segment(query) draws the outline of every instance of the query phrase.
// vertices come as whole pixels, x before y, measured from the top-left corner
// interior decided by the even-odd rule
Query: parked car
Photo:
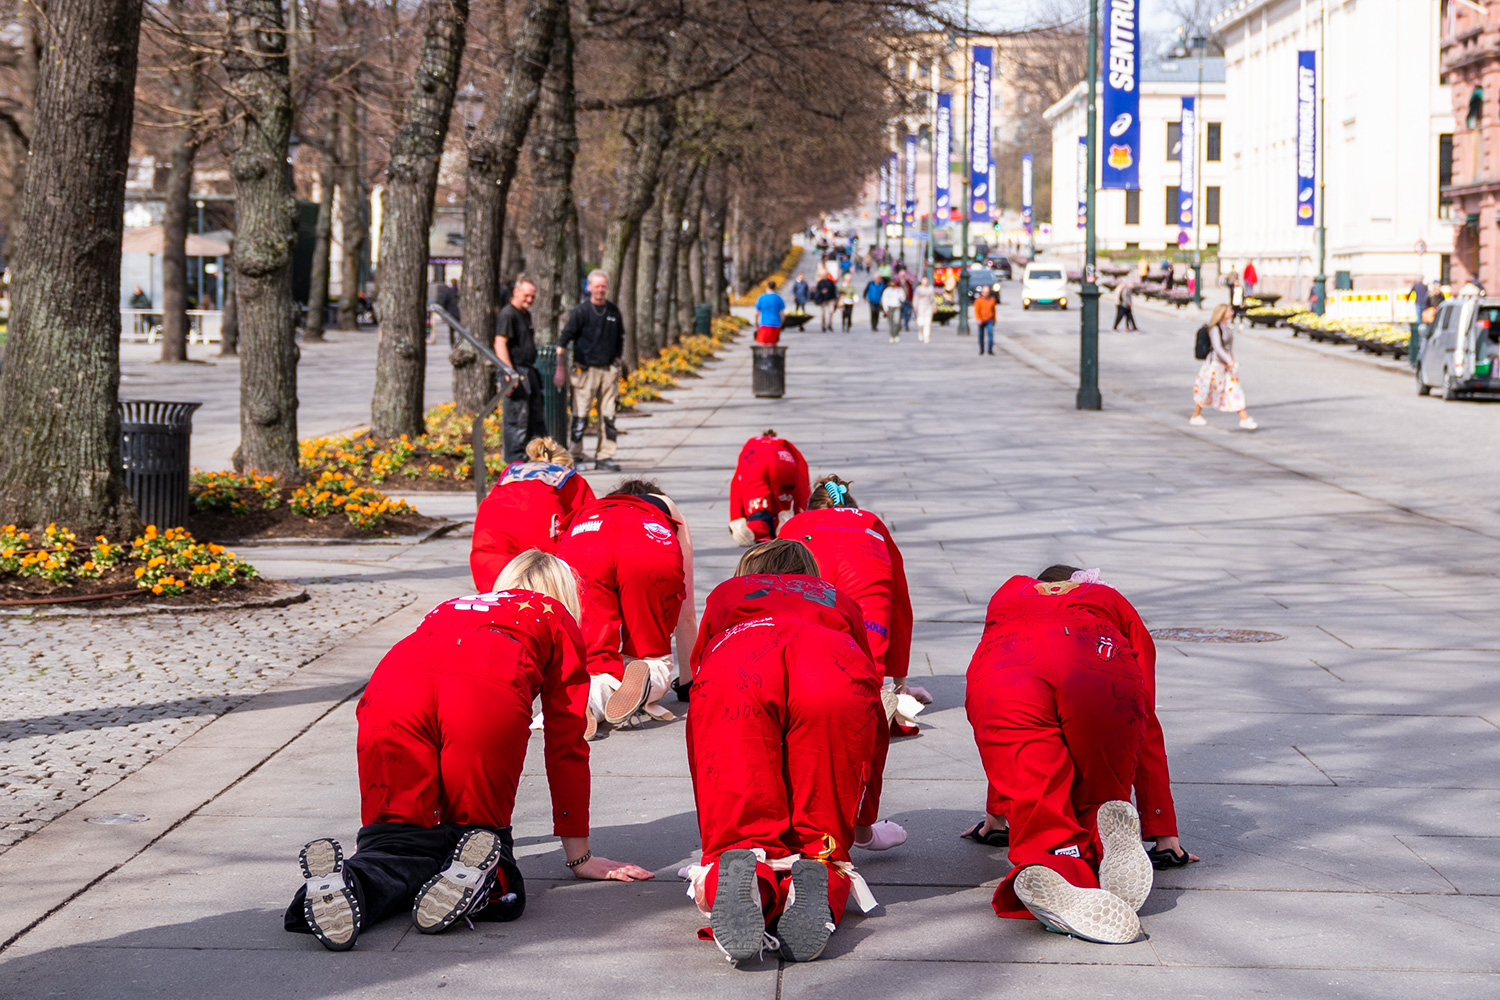
[[[1035,307],[1048,307],[1066,310],[1068,303],[1067,269],[1065,265],[1055,262],[1035,261],[1028,264],[1023,273],[1021,291],[1023,310]]]
[[[993,255],[987,260],[986,264],[1003,280],[1012,280],[1013,276],[1013,271],[1011,261],[1007,257],[999,255]]]
[[[995,287],[997,300],[999,296],[998,280],[996,274],[988,268],[980,267],[971,267],[969,272],[968,287],[970,301],[977,298],[983,288],[988,287]]]
[[[1475,392],[1500,393],[1500,298],[1484,298],[1473,296],[1460,296],[1443,303],[1439,308],[1420,347],[1416,372],[1418,393],[1426,396],[1437,388],[1445,400],[1452,400]]]

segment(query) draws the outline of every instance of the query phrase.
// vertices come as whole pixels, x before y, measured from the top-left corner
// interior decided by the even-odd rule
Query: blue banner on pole
[[[993,49],[988,46],[975,46],[972,54],[969,146],[971,195],[969,209],[971,221],[990,222],[993,199],[990,186],[991,148],[991,126],[990,122]]]
[[[900,155],[893,151],[888,154],[887,161],[888,195],[888,222],[893,223],[900,223],[902,218],[900,207]]]
[[[1300,50],[1298,54],[1297,99],[1297,189],[1296,226],[1313,226],[1315,222],[1315,208],[1317,173],[1317,75],[1316,52],[1312,50]]]
[[[1021,212],[1023,225],[1030,234],[1033,218],[1033,158],[1031,153],[1022,153],[1022,175],[1021,179],[1022,187],[1022,207]]]
[[[1077,228],[1082,229],[1086,228],[1087,220],[1087,183],[1089,167],[1087,136],[1079,136],[1079,142],[1077,154],[1076,190],[1077,198]]]
[[[907,133],[904,144],[904,168],[903,187],[904,205],[903,218],[906,225],[913,225],[916,220],[916,209],[917,205],[916,194],[918,139],[914,133]]]
[[[1185,97],[1181,99],[1180,126],[1180,177],[1178,207],[1178,224],[1185,231],[1194,225],[1197,152],[1195,98]]]
[[[1138,0],[1109,0],[1104,43],[1103,144],[1104,156],[1099,187],[1106,189],[1139,189],[1140,133],[1140,99],[1139,92],[1140,38],[1138,19]]]
[[[936,116],[935,147],[933,159],[935,202],[937,218],[942,221],[948,220],[951,206],[952,109],[952,95],[948,91],[938,95]]]
[[[887,213],[888,209],[887,203],[888,193],[887,164],[883,160],[878,168],[877,191],[878,213],[879,222],[882,227],[887,223],[888,219]]]

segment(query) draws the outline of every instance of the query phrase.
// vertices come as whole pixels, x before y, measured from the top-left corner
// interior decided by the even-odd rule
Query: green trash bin
[[[712,308],[708,303],[697,303],[695,307],[695,333],[701,335],[707,335],[711,333]]]

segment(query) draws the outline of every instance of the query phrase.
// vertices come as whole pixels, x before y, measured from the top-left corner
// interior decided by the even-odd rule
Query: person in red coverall
[[[857,825],[872,823],[878,808],[889,731],[880,698],[881,674],[871,658],[861,615],[856,603],[816,575],[817,565],[805,545],[782,538],[745,553],[734,576],[710,594],[694,650],[687,746],[702,843],[702,861],[687,870],[694,898],[711,923],[699,936],[713,941],[733,964],[758,956],[767,944],[790,961],[810,961],[820,954],[843,913],[852,890],[866,912],[876,904],[849,861]]]
[[[1007,837],[1011,870],[994,894],[993,907],[1002,918],[1038,918],[1049,929],[1104,943],[1126,943],[1140,936],[1137,913],[1150,891],[1153,859],[1142,846],[1142,835],[1156,840],[1160,854],[1196,861],[1180,849],[1163,736],[1155,711],[1155,646],[1138,613],[1120,593],[1099,581],[1097,571],[1054,565],[1037,577],[1014,576],[997,591],[987,608],[985,629],[967,674],[967,710],[989,784],[986,819],[964,835],[994,845]],[[1133,788],[1140,812],[1129,802]]]
[[[565,526],[557,552],[581,577],[582,628],[591,683],[588,708],[590,738],[600,721],[617,727],[643,709],[650,717],[668,721],[675,716],[658,703],[670,686],[675,662],[671,646],[675,634],[679,653],[691,649],[696,627],[692,601],[692,540],[685,522],[673,501],[653,482],[629,479],[612,492],[577,511]]]
[[[813,489],[807,511],[788,520],[782,527],[781,536],[803,542],[812,550],[824,577],[859,603],[874,659],[892,681],[895,694],[908,693],[923,704],[930,704],[932,698],[923,688],[907,685],[913,616],[902,556],[887,527],[877,515],[860,509],[849,490],[850,484],[835,475],[820,479]]]
[[[749,439],[740,452],[730,488],[729,510],[731,535],[741,547],[747,547],[776,537],[779,526],[785,518],[807,509],[809,498],[809,474],[806,460],[792,443],[775,435],[775,430],[767,430],[764,435]]]
[[[628,881],[653,877],[645,869],[592,855],[588,846],[590,776],[583,706],[588,690],[572,572],[555,557],[532,549],[510,563],[492,592],[449,600],[431,611],[414,633],[395,645],[375,669],[357,709],[361,820],[357,851],[346,860],[338,841],[324,837],[306,844],[300,856],[304,880],[285,915],[286,930],[313,934],[329,950],[351,949],[362,929],[399,912],[412,910],[419,932],[438,933],[463,917],[513,921],[525,910],[525,887],[514,861],[511,817],[528,742],[533,698],[542,697],[546,765],[553,804],[554,833],[561,837],[567,865],[575,877]]]
[[[482,592],[490,590],[507,563],[520,553],[532,548],[554,553],[563,526],[572,513],[596,498],[587,481],[572,468],[572,457],[568,450],[550,438],[535,438],[526,445],[527,461],[509,464],[494,487],[480,505],[474,522],[470,561],[475,588]]]

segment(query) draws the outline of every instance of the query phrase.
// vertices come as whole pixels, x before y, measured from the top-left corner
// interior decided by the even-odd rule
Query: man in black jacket
[[[821,274],[814,288],[813,295],[813,301],[820,306],[821,314],[821,331],[830,333],[833,329],[833,317],[838,298],[837,284],[829,272],[825,269]]]
[[[558,341],[555,383],[560,389],[566,381],[568,345],[573,344],[571,449],[576,461],[584,459],[584,438],[590,411],[597,404],[600,420],[595,469],[619,472],[619,467],[613,460],[617,447],[615,416],[624,332],[622,315],[616,305],[608,300],[608,273],[595,269],[587,278],[587,297],[569,315]]]
[[[520,377],[504,401],[502,423],[504,460],[508,463],[524,460],[526,442],[547,435],[541,379],[536,368],[537,352],[529,307],[535,299],[536,288],[528,279],[518,278],[512,290],[510,302],[501,309],[497,318],[494,351],[500,360],[514,368]]]

